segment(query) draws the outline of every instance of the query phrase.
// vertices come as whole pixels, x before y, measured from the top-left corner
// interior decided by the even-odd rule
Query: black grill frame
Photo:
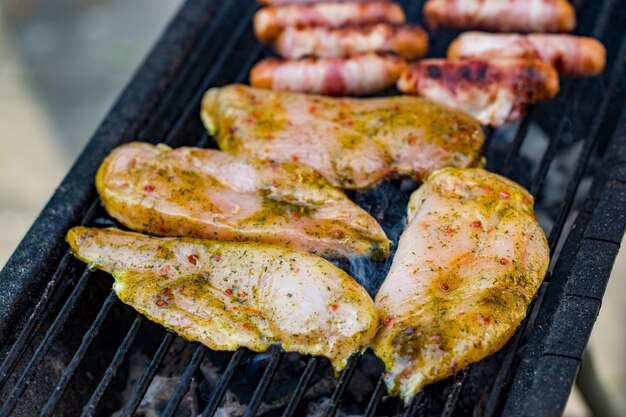
[[[500,371],[495,379],[483,415],[532,416],[561,414],[579,367],[626,225],[626,38],[619,33],[626,24],[626,0],[601,1],[581,0],[574,2],[581,20],[577,32],[601,38],[609,51],[607,72],[594,79],[564,81],[561,94],[551,103],[539,104],[517,125],[510,140],[502,140],[492,128],[487,131],[486,151],[490,169],[509,175],[518,162],[531,120],[544,119],[557,125],[534,176],[526,185],[534,196],[540,195],[546,178],[561,147],[569,143],[580,143],[582,148],[549,237],[553,255],[560,242],[563,246],[526,320],[504,350]],[[0,318],[0,353],[3,359],[0,369],[0,392],[17,368],[24,373],[15,385],[6,389],[0,416],[8,415],[37,369],[54,339],[94,274],[88,268],[68,278],[72,258],[62,238],[73,225],[91,223],[100,207],[92,182],[100,162],[116,145],[133,140],[162,141],[175,146],[194,144],[204,147],[211,141],[197,121],[201,94],[210,86],[244,81],[252,64],[269,52],[252,37],[250,19],[257,6],[252,1],[223,3],[213,0],[189,0],[182,8],[112,109],[0,274]],[[112,292],[105,300],[77,350],[40,415],[53,415],[54,409],[110,310],[120,303]],[[145,321],[137,314],[82,414],[91,416]],[[126,406],[124,416],[133,413],[177,335],[165,330],[162,340]],[[198,344],[163,414],[172,417],[208,350]],[[254,416],[283,356],[283,351],[270,347],[268,364],[250,401],[245,416]],[[233,354],[202,415],[214,414],[245,351],[241,348]],[[322,415],[335,416],[360,359],[355,355],[340,376],[334,392]],[[320,359],[310,358],[282,416],[294,416]],[[451,377],[442,416],[453,416],[471,366]],[[593,176],[593,183],[567,236],[563,235],[583,178]],[[428,395],[422,391],[401,413],[408,416],[424,415]],[[364,415],[373,416],[386,390],[379,379]],[[492,145],[497,139],[506,146],[507,158],[498,165]],[[431,49],[440,51],[453,35],[432,36]],[[418,16],[422,1],[402,2],[410,17]],[[45,334],[33,354],[24,355],[36,334]],[[40,328],[46,318],[54,318],[48,330]],[[25,369],[16,366],[19,361],[32,365]],[[599,105],[581,106],[587,100]]]

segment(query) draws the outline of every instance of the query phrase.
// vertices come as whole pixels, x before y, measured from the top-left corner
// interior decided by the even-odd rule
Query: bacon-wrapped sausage
[[[310,4],[293,4],[281,6],[271,6],[260,9],[254,16],[254,31],[257,37],[261,42],[268,43],[274,41],[283,29],[287,27],[302,27],[319,26],[335,28],[352,25],[361,25],[379,23],[385,23],[400,24],[405,22],[405,15],[401,6],[397,3],[384,1],[361,2],[318,3]]]
[[[460,109],[473,116],[485,125],[498,126],[522,116],[529,104],[555,96],[559,90],[558,74],[552,66],[540,60],[513,59],[475,60],[455,60],[431,59],[421,61],[408,67],[398,80],[398,89],[406,93],[416,93],[443,104]]]
[[[312,27],[308,28],[287,28],[279,35],[275,46],[279,54],[286,58],[296,59],[306,56],[329,57],[338,57],[370,52],[388,52],[395,53],[407,59],[417,59],[426,54],[428,46],[428,34],[418,25],[407,25],[395,26],[385,23],[366,26],[342,28]]]
[[[606,59],[606,50],[600,42],[592,38],[559,34],[531,34],[527,35],[513,34],[496,34],[477,32],[467,32],[460,35],[448,48],[448,58],[454,59],[459,58],[538,58],[554,66],[560,74],[567,76],[591,76],[599,74],[604,70]]]
[[[574,28],[576,23],[575,8],[566,0],[427,0],[423,10],[424,17],[430,28],[450,27],[464,29],[481,29],[505,32],[571,32]]]
[[[403,60],[394,56],[370,53],[346,58],[305,58],[298,60],[282,60],[274,58],[268,58],[256,64],[252,69],[250,75],[250,82],[253,87],[285,91],[290,91],[323,94],[336,96],[351,95],[356,96],[372,94],[393,86],[407,65]]]

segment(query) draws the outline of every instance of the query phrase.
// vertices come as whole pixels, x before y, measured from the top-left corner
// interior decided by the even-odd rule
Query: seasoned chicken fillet
[[[385,378],[388,388],[407,400],[426,385],[448,377],[458,370],[501,349],[521,322],[546,273],[549,262],[549,250],[545,236],[533,214],[533,198],[525,189],[510,180],[483,170],[446,168],[436,172],[412,195],[409,204],[408,226],[401,236],[390,271],[375,299],[382,325],[373,344],[374,353],[384,361],[387,372]]]
[[[76,227],[69,231],[66,238],[76,257],[94,267],[112,274],[115,278],[114,289],[120,299],[153,321],[175,331],[187,340],[197,341],[215,350],[234,350],[241,346],[258,352],[266,350],[271,344],[281,344],[285,350],[328,357],[337,371],[342,369],[351,355],[366,348],[377,330],[377,318],[371,297],[349,275],[318,256],[263,244],[226,242],[185,238],[157,238],[112,228],[104,229]]]
[[[332,257],[373,257],[381,260],[389,255],[389,241],[379,224],[368,214],[325,180],[319,173],[305,166],[293,163],[280,164],[273,162],[245,159],[217,150],[184,147],[173,150],[165,145],[154,146],[149,144],[136,142],[117,147],[104,161],[96,176],[96,186],[102,201],[109,214],[130,229],[164,236],[186,236],[221,240],[250,241],[273,244]]]
[[[393,175],[407,175],[418,179],[437,169],[447,166],[467,167],[477,165],[480,160],[484,136],[479,123],[463,113],[421,98],[408,96],[361,99],[341,99],[311,95],[255,89],[240,85],[233,85],[211,89],[205,94],[202,105],[202,119],[210,134],[214,135],[220,148],[231,153],[278,161],[294,161],[313,167],[334,185],[344,188],[355,189],[370,187]]]

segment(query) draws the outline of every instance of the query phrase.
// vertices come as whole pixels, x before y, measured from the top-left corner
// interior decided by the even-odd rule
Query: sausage
[[[421,61],[410,66],[401,76],[398,82],[398,89],[405,93],[416,93],[448,106],[460,109],[473,116],[485,125],[498,126],[522,116],[528,105],[540,100],[548,99],[555,96],[559,90],[559,81],[558,74],[552,66],[540,60],[514,59],[474,60],[456,60],[430,59]]]
[[[566,0],[428,0],[424,6],[423,12],[424,17],[430,28],[436,30],[442,27],[449,27],[463,29],[480,29],[505,32],[570,32],[574,29],[576,22],[575,8]]]
[[[287,27],[300,27],[321,26],[335,28],[352,25],[361,25],[379,23],[385,23],[400,24],[405,22],[405,15],[401,6],[397,3],[384,1],[373,1],[365,3],[353,2],[299,4],[293,4],[278,6],[271,6],[260,9],[255,15],[253,23],[255,35],[262,43],[269,43],[275,40],[282,30]]]
[[[286,58],[296,59],[306,56],[329,57],[338,57],[369,52],[388,52],[395,53],[407,59],[416,59],[425,55],[428,47],[428,35],[419,25],[407,25],[395,26],[385,23],[380,23],[373,25],[357,27],[339,28],[316,27],[306,28],[286,28],[278,37],[275,46],[279,54]]]
[[[285,91],[290,91],[323,94],[336,96],[351,95],[359,96],[371,94],[385,89],[394,85],[406,64],[402,59],[394,56],[370,53],[346,58],[305,58],[298,60],[282,60],[274,58],[268,58],[256,64],[252,69],[250,75],[250,82],[253,87]]]
[[[514,34],[495,34],[476,32],[465,32],[453,41],[448,50],[448,58],[489,58],[493,57],[512,58],[538,58],[554,66],[561,75],[570,76],[591,76],[599,74],[604,70],[606,62],[606,49],[600,42],[592,38],[559,34],[530,34],[526,35]]]

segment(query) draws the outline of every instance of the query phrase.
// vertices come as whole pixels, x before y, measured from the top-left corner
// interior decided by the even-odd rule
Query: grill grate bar
[[[117,370],[123,361],[139,330],[143,321],[143,316],[138,314],[135,319],[123,341],[105,372],[88,403],[84,406],[81,417],[89,417],[93,415],[97,406],[101,400],[106,390]]]
[[[196,348],[188,365],[179,380],[176,388],[161,417],[171,417],[176,413],[177,409],[185,394],[188,392],[190,385],[195,373],[199,367],[206,354],[207,350],[205,346],[201,345]]]
[[[244,417],[254,417],[256,414],[265,393],[269,387],[270,383],[278,368],[279,363],[284,353],[279,347],[273,346],[274,351],[273,351],[268,365],[264,372],[262,377],[257,386],[243,416]]]
[[[112,307],[117,299],[116,294],[112,291],[106,299],[101,308],[91,327],[85,334],[79,347],[70,362],[66,367],[52,394],[45,405],[40,414],[41,417],[51,416],[59,400],[65,391],[70,381],[85,355],[87,350],[98,333],[100,328]]]
[[[218,58],[201,84],[197,89],[191,100],[192,103],[199,103],[205,91],[217,75],[219,71],[225,65],[229,55],[228,51],[232,51],[237,43],[244,34],[255,10],[256,6],[248,8],[247,12],[243,15],[239,25],[232,32],[227,43],[224,47]],[[174,136],[183,129],[183,126],[187,125],[192,114],[198,111],[198,106],[186,106],[186,107],[169,133],[166,138],[167,142],[174,140]]]
[[[283,417],[292,417],[295,412],[297,407],[304,396],[308,388],[310,381],[316,370],[319,362],[319,358],[315,357],[310,358],[304,371],[302,375],[299,380],[297,385],[282,416]]]
[[[527,115],[523,117],[517,129],[511,146],[509,152],[509,154],[500,170],[500,173],[505,176],[509,176],[511,173],[519,156],[520,152],[528,131],[534,110],[534,106],[528,110]]]
[[[418,392],[413,396],[408,405],[404,409],[403,417],[412,417],[416,415],[420,410],[425,403],[425,394],[423,390]]]
[[[33,355],[27,366],[23,371],[0,411],[0,416],[4,417],[8,416],[15,406],[17,401],[28,384],[31,375],[36,369],[51,345],[54,338],[59,332],[63,324],[72,310],[78,298],[84,289],[93,271],[86,269],[61,310],[48,330],[44,338]]]
[[[386,387],[384,382],[384,378],[381,376],[378,381],[366,409],[364,413],[364,417],[374,417],[378,406],[380,403],[386,391]]]
[[[212,59],[214,54],[219,52],[219,50],[211,48],[213,42],[215,33],[219,28],[218,24],[208,26],[207,30],[203,30],[199,42],[199,46],[193,47],[184,67],[177,72],[177,76],[171,86],[164,95],[160,107],[153,112],[150,118],[137,136],[141,140],[154,140],[153,137],[158,137],[160,130],[159,124],[162,123],[164,118],[172,117],[172,104],[184,102],[181,98],[180,91],[185,89],[185,85],[189,85],[189,80],[196,72],[198,61],[203,60]],[[211,19],[212,21],[219,22],[223,19],[229,9],[233,9],[234,2],[210,2],[211,7],[214,8],[218,5],[218,14]],[[209,10],[206,15],[210,15],[213,10]],[[207,48],[211,54],[207,56]]]
[[[173,331],[167,330],[158,349],[155,353],[149,365],[146,369],[119,417],[128,417],[134,414],[150,383],[154,377],[159,366],[175,339],[176,335]]]
[[[209,400],[201,417],[212,417],[221,403],[225,394],[227,388],[233,376],[236,369],[239,365],[245,353],[245,349],[240,348],[235,351],[230,360],[228,365],[217,384],[213,389]]]
[[[343,394],[354,374],[357,366],[362,355],[351,355],[346,366],[342,372],[338,382],[332,395],[324,410],[323,417],[334,417],[341,403]]]
[[[462,389],[468,377],[469,373],[469,367],[465,367],[456,373],[452,384],[452,388],[447,398],[442,415],[442,417],[452,417],[454,411],[456,407]]]
[[[59,263],[51,279],[48,283],[40,299],[20,333],[17,339],[7,354],[0,367],[0,390],[4,387],[9,377],[27,349],[33,337],[40,327],[41,323],[46,316],[45,313],[47,306],[54,307],[58,301],[58,297],[64,292],[69,280],[59,280],[65,273],[72,257],[71,252],[68,250]],[[99,205],[94,202],[88,209],[81,224],[81,226],[92,220]],[[51,296],[56,293],[58,296]]]
[[[583,147],[574,173],[568,185],[565,198],[562,204],[556,221],[550,233],[549,241],[551,254],[555,249],[560,237],[567,218],[572,206],[579,186],[589,161],[596,142],[596,136],[603,123],[605,115],[613,98],[617,96],[617,91],[622,92],[616,88],[616,84],[622,81],[620,75],[624,69],[622,68],[626,63],[625,59],[626,55],[626,37],[621,46],[618,56],[618,60],[612,72],[608,89],[609,93],[606,94],[593,121],[589,134],[585,137]]]

